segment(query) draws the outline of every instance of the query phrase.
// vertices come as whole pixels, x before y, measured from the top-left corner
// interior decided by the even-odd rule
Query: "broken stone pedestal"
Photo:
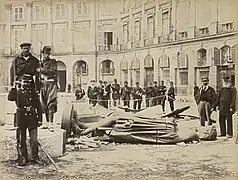
[[[66,131],[58,128],[55,128],[54,132],[50,132],[49,130],[45,129],[39,129],[38,134],[38,139],[41,145],[48,154],[52,157],[59,157],[63,156],[64,152],[65,152],[66,140]],[[39,150],[40,151],[41,151],[40,147]]]

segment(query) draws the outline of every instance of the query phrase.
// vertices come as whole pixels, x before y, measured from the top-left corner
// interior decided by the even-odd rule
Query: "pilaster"
[[[26,32],[26,37],[28,42],[31,42],[32,40],[32,8],[33,4],[32,2],[28,2],[26,3],[27,11],[27,17]]]
[[[11,54],[11,18],[12,20],[11,16],[12,18],[11,12],[12,8],[12,4],[5,4],[5,8],[7,12],[6,15],[6,22],[5,37],[5,48],[4,50],[5,54]]]

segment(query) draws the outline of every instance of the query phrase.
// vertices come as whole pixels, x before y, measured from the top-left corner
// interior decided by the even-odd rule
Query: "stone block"
[[[54,132],[50,132],[49,130],[45,129],[39,129],[38,134],[38,139],[41,145],[48,154],[52,157],[59,157],[63,156],[64,152],[65,152],[66,140],[66,131],[58,128],[57,129],[56,127]]]

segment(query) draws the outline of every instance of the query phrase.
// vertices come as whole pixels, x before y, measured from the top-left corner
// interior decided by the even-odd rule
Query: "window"
[[[162,15],[162,34],[163,36],[168,35],[169,31],[169,11],[165,11],[167,12],[163,12]]]
[[[205,28],[201,28],[200,27],[199,32],[201,36],[209,35],[209,31],[207,27]]]
[[[113,46],[113,32],[104,32],[104,46],[107,48],[105,49],[110,51],[111,49],[112,44]]]
[[[187,39],[188,37],[188,32],[186,31],[182,32],[179,32],[179,39]]]
[[[19,21],[23,20],[23,7],[15,7],[14,10],[14,19],[15,21]]]
[[[76,70],[76,74],[79,75],[87,75],[87,65],[85,61],[81,60],[77,62]]]
[[[162,54],[160,58],[160,66],[161,68],[168,67],[169,69],[170,65],[169,58],[166,54]]]
[[[134,34],[135,32],[135,41],[140,41],[141,39],[141,24],[140,20],[136,21],[135,20],[134,29],[135,27],[134,32],[135,30]]]
[[[126,43],[129,41],[129,27],[128,29],[129,24],[127,23],[123,25],[123,42]]]
[[[114,66],[112,61],[110,60],[104,60],[102,63],[102,74],[113,74],[114,72]]]
[[[36,27],[33,30],[33,38],[32,36],[33,43],[33,47],[34,53],[39,53],[40,46],[40,42],[42,42],[43,45],[46,41],[46,27],[42,25],[42,26],[40,25]]]
[[[206,66],[207,62],[206,53],[207,53],[206,49],[202,48],[203,49],[199,49],[197,52],[197,56],[198,66]]]
[[[87,2],[78,2],[77,7],[77,14],[80,15],[85,15],[89,13],[89,9],[88,4]]]
[[[187,70],[185,71],[181,71],[179,75],[180,79],[180,84],[183,85],[188,85],[188,74]]]
[[[224,32],[228,32],[233,30],[233,23],[225,23],[227,24],[222,24],[222,31]]]
[[[65,4],[56,4],[56,17],[65,17],[66,15],[66,11]]]
[[[221,50],[221,65],[225,65],[229,63],[230,62],[232,62],[231,53],[231,47],[226,45],[222,47]]]
[[[45,18],[45,8],[44,10],[45,7],[44,6],[36,5],[34,8],[34,14],[35,20],[40,20]]]
[[[149,39],[154,37],[155,35],[155,21],[154,16],[149,16],[147,19],[147,38],[149,38]]]
[[[19,46],[23,38],[24,33],[23,35],[23,29],[14,29],[13,32],[13,49],[17,50],[18,48],[19,50]]]

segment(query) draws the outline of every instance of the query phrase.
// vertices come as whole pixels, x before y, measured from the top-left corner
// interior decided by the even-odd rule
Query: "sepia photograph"
[[[43,180],[188,180],[238,180],[238,115],[237,111],[238,99],[237,89],[238,73],[238,0],[0,0],[0,178],[6,180],[24,180],[28,179]]]

